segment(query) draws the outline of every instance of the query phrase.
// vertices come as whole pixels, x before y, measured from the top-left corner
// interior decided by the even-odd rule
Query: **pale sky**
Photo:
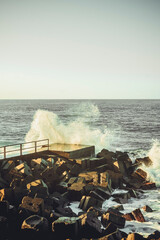
[[[77,98],[96,99],[121,99],[160,98],[160,0],[42,0],[0,0],[0,99],[73,99]]]

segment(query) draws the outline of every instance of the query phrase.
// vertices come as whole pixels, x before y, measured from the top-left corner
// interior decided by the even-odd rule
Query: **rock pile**
[[[104,149],[93,158],[77,159],[69,159],[56,155],[35,159],[30,159],[22,162],[21,160],[10,161],[4,160],[0,163],[0,239],[83,239],[96,239],[107,240],[122,239],[126,240],[139,239],[159,239],[160,233],[156,232],[146,238],[138,234],[134,233],[127,235],[123,230],[126,221],[131,221],[135,220],[141,222],[145,221],[144,217],[140,209],[135,209],[132,213],[122,214],[123,204],[127,202],[129,198],[133,197],[138,198],[143,189],[152,189],[156,188],[155,183],[147,182],[147,175],[140,167],[141,163],[149,166],[152,162],[149,158],[139,159],[133,165],[127,153],[119,152],[112,152]],[[105,211],[101,209],[103,202],[112,197],[117,203],[117,205]],[[79,207],[81,211],[77,216],[70,207],[70,203],[74,201],[79,201]],[[117,188],[128,190],[118,193],[112,192]],[[149,206],[145,206],[144,211],[153,211]]]

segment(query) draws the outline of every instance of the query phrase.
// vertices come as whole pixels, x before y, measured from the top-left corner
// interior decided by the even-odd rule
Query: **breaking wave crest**
[[[50,140],[50,143],[64,143],[77,144],[96,145],[96,151],[98,151],[105,147],[105,148],[109,147],[110,143],[112,142],[113,134],[110,130],[106,128],[102,131],[101,129],[96,129],[91,126],[85,122],[85,111],[86,113],[86,117],[93,121],[93,119],[98,118],[100,115],[98,108],[92,104],[89,106],[84,104],[79,106],[76,110],[79,114],[76,119],[70,122],[65,123],[59,118],[57,114],[44,110],[37,110],[34,116],[33,121],[30,129],[26,136],[25,140],[26,142],[31,141],[39,140],[47,138]]]
[[[160,142],[158,140],[154,140],[153,143],[153,144],[147,155],[149,156],[153,163],[149,168],[143,166],[143,170],[144,170],[148,173],[148,177],[151,181],[155,182],[157,187],[160,187]]]

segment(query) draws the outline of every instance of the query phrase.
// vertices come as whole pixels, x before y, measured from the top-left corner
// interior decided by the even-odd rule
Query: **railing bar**
[[[17,146],[21,144],[23,145],[24,144],[34,143],[36,141],[30,141],[32,142],[27,142],[16,144],[5,145],[0,147],[1,148],[13,146],[16,146],[17,144]],[[37,140],[36,142],[48,141],[48,139],[43,139],[45,140]]]

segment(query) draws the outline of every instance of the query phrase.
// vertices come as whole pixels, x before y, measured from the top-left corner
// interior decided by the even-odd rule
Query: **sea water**
[[[50,143],[70,143],[95,145],[97,152],[104,148],[114,151],[119,150],[128,152],[133,162],[137,157],[148,156],[152,159],[153,165],[149,168],[144,168],[151,180],[156,182],[157,186],[160,187],[160,100],[0,100],[0,146],[49,138]],[[156,230],[160,230],[160,191],[159,189],[152,191],[147,191],[137,200],[131,198],[127,204],[124,204],[124,213],[132,211],[137,207],[142,207],[147,204],[151,206],[155,212],[151,213],[147,213],[143,212],[147,222],[143,223],[134,222],[134,224],[127,221],[125,228],[125,232],[139,232],[147,234]],[[111,198],[102,205],[104,209],[116,204]],[[71,205],[75,211],[80,211],[75,203]]]

